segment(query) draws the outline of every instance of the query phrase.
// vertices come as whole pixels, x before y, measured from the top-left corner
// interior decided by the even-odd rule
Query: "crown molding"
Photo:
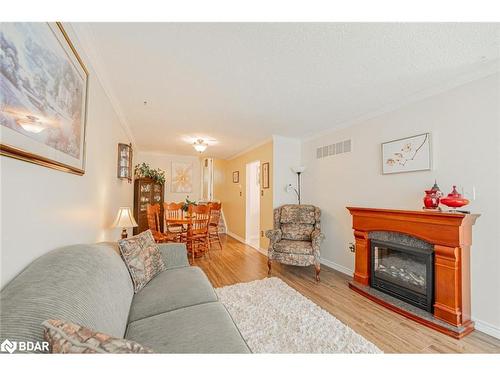
[[[247,148],[246,148],[239,152],[231,156],[224,159],[225,160],[232,160],[249,152],[263,145],[273,141],[273,137],[272,136],[266,138],[260,142],[257,143]]]
[[[94,38],[94,34],[89,25],[85,23],[77,22],[79,23],[64,23],[65,29],[70,28],[73,34],[77,37],[78,43],[84,51],[85,55],[90,62],[86,65],[90,65],[93,72],[97,78],[110,102],[113,109],[117,116],[121,126],[136,149],[135,137],[119,103],[107,78],[107,73],[103,65],[95,46]]]
[[[302,142],[308,142],[335,132],[361,123],[391,112],[393,112],[410,104],[425,100],[426,99],[452,90],[468,83],[473,82],[492,75],[500,73],[500,59],[496,59],[486,63],[479,68],[469,72],[459,75],[453,79],[439,85],[434,86],[430,89],[422,90],[398,100],[392,102],[374,111],[369,112],[350,120],[340,122],[324,130],[306,134],[302,137]]]

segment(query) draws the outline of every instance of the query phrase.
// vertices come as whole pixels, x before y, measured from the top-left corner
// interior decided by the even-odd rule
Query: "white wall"
[[[273,159],[274,163],[273,174],[273,207],[278,207],[284,204],[293,204],[297,203],[297,195],[293,192],[287,192],[285,188],[289,184],[296,188],[297,186],[297,176],[292,170],[293,167],[298,167],[301,163],[301,143],[299,139],[273,135]]]
[[[86,148],[86,172],[82,177],[5,157],[0,157],[1,217],[0,232],[1,255],[0,280],[2,287],[34,259],[55,248],[66,245],[78,243],[90,243],[106,240],[116,240],[119,236],[120,230],[110,228],[119,207],[123,205],[131,207],[133,199],[133,185],[117,179],[117,142],[131,142],[125,132],[83,50],[68,25],[67,30],[89,70],[89,86]]]
[[[199,158],[194,156],[188,156],[143,152],[137,152],[137,156],[134,160],[134,164],[145,162],[155,169],[159,168],[166,172],[165,198],[165,202],[172,201],[180,202],[185,200],[188,195],[191,200],[199,200],[201,196],[201,162]],[[189,193],[172,193],[172,161],[177,162],[193,163],[193,190]]]
[[[319,136],[303,143],[303,162],[307,167],[304,177],[304,202],[318,205],[322,210],[322,227],[326,237],[322,250],[322,258],[344,271],[354,269],[354,255],[348,249],[348,243],[354,241],[351,218],[345,206],[361,206],[382,208],[421,209],[424,190],[430,187],[436,178],[443,192],[448,193],[454,183],[470,193],[474,185],[477,192],[476,200],[467,208],[481,215],[474,228],[471,264],[472,282],[472,313],[477,328],[496,335],[500,333],[500,119],[500,76],[495,74],[412,104],[344,129]],[[381,142],[431,131],[434,155],[434,170],[428,171],[389,175],[381,175]],[[353,152],[316,160],[316,147],[351,138]]]

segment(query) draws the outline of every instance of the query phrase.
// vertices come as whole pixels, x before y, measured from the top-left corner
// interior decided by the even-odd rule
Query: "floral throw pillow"
[[[72,323],[60,320],[48,320],[42,323],[44,330],[44,338],[49,344],[51,353],[142,353],[154,353],[149,349],[133,341],[120,338],[115,338],[105,334],[97,332],[85,327]]]
[[[159,273],[166,269],[159,249],[155,242],[151,231],[149,230],[130,238],[121,240],[118,243],[122,257],[128,269],[132,279],[134,287],[134,294],[139,291],[152,279]]]

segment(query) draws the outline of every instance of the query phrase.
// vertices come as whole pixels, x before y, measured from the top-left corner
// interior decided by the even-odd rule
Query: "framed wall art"
[[[174,193],[191,193],[193,185],[193,164],[185,162],[172,162],[172,180],[171,191]]]
[[[234,183],[239,183],[239,171],[234,171],[232,175],[233,184]]]
[[[0,146],[0,154],[71,173],[83,175],[85,171],[85,148],[88,72],[65,31],[61,23],[1,23],[0,28],[0,112],[0,128],[2,135]]]
[[[267,189],[270,187],[269,180],[269,162],[267,162],[262,164],[262,187],[263,189]]]
[[[382,173],[387,174],[400,173],[418,171],[430,170],[432,166],[431,163],[431,151],[430,132],[418,135],[383,143],[382,146]]]

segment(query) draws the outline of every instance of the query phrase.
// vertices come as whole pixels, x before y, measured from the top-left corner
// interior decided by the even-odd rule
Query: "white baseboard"
[[[498,339],[500,339],[500,328],[497,327],[483,321],[473,318],[472,319],[475,323],[475,329]],[[354,271],[351,269],[341,265],[329,260],[322,258],[320,262],[325,265],[349,276],[353,276]],[[267,250],[260,248],[256,248],[246,243],[246,241],[241,237],[233,233],[228,231],[226,234],[239,241],[250,246],[264,255],[267,256]]]
[[[480,320],[473,317],[471,318],[475,323],[475,329],[493,337],[500,339],[500,328]],[[326,259],[321,259],[321,263],[336,270],[345,274],[349,276],[353,276],[353,270]]]
[[[246,240],[241,237],[237,235],[232,232],[228,231],[226,234],[242,243],[247,245],[251,247],[266,256],[267,256],[267,250],[260,248],[255,247],[250,244],[246,242]]]
[[[349,276],[353,276],[354,272],[350,269],[341,265],[326,259],[322,258],[321,258],[320,262],[325,265],[336,270]]]
[[[494,326],[490,324],[472,317],[472,319],[475,323],[475,329],[498,339],[500,339],[500,328]]]

